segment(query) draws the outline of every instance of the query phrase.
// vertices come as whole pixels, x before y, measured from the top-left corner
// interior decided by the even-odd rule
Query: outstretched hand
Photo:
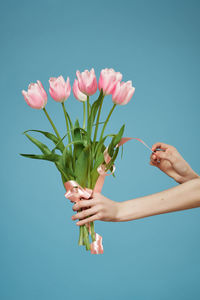
[[[131,209],[125,207],[133,202],[128,201],[122,202],[116,202],[104,196],[100,193],[93,192],[90,199],[82,199],[78,202],[74,204],[72,209],[77,213],[72,216],[72,220],[80,219],[76,224],[79,226],[96,220],[118,222],[116,221],[130,220],[129,211]],[[192,179],[199,178],[198,174],[195,173],[187,162],[183,158],[177,150],[173,146],[162,143],[157,143],[152,146],[153,153],[150,158],[150,164],[158,168],[179,183],[183,183]],[[124,214],[128,216],[125,219],[123,216]],[[135,199],[132,206],[135,207]],[[132,219],[136,218],[134,214]],[[91,192],[93,190],[86,189]],[[142,203],[141,201],[137,203]]]
[[[73,205],[72,209],[75,211],[79,211],[81,209],[83,210],[79,212],[72,216],[72,220],[77,220],[77,219],[81,220],[76,223],[79,226],[96,220],[107,221],[113,221],[113,222],[117,221],[117,219],[119,208],[119,202],[115,202],[105,197],[100,193],[96,193],[94,192],[92,196],[92,198],[87,200],[83,199]]]
[[[187,181],[198,177],[198,175],[194,172],[190,166],[183,158],[177,150],[176,148],[170,145],[158,142],[152,146],[152,151],[154,151],[151,156],[150,159],[150,164],[153,166],[157,167],[162,171],[179,183],[183,183]]]

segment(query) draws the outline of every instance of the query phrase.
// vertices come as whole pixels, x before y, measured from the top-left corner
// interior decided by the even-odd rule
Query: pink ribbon
[[[106,168],[105,164],[101,164],[97,169],[98,173],[100,174],[96,182],[94,189],[92,190],[81,187],[76,181],[72,180],[65,182],[64,185],[66,190],[65,197],[71,201],[72,202],[77,202],[81,200],[82,198],[86,199],[90,199],[92,195],[93,192],[100,193],[101,193],[102,188],[104,183],[105,177],[114,173],[115,169],[115,165],[113,165],[113,169],[111,173],[106,173],[105,168],[106,170]],[[91,254],[103,254],[103,249],[102,238],[99,234],[95,233],[95,241],[90,244],[90,248]],[[119,147],[128,141],[132,139],[138,140],[140,142],[145,146],[152,152],[151,148],[142,140],[138,138],[137,138],[123,137],[125,138],[121,138],[120,142],[115,147]],[[107,147],[104,152],[104,160],[107,165],[110,162],[111,158],[109,154],[108,153],[108,147]],[[89,229],[90,231],[90,226]]]

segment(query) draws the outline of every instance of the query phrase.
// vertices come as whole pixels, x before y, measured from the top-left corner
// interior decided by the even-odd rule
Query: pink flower
[[[79,90],[78,84],[78,80],[76,79],[74,80],[73,89],[73,93],[76,99],[82,102],[83,102],[87,100],[87,96]]]
[[[58,76],[60,77],[56,78],[53,77],[49,79],[50,89],[49,87],[49,92],[51,96],[55,101],[59,102],[63,102],[70,96],[71,90],[70,82],[69,77],[67,77],[67,81],[64,80],[63,76]]]
[[[22,90],[22,95],[23,95],[25,100],[29,106],[36,109],[40,109],[44,108],[47,102],[47,95],[42,84],[38,79],[37,82],[38,83],[33,83],[29,84],[28,89],[28,91]]]
[[[133,95],[135,91],[135,89],[136,88],[132,87],[132,81],[128,81],[126,82],[118,82],[115,87],[112,94],[112,101],[116,104],[120,105],[124,105],[128,103]]]
[[[115,87],[117,83],[117,82],[122,80],[122,74],[119,72],[115,72],[114,69],[109,69],[108,68],[101,70],[98,86],[99,90],[103,89],[104,96],[105,95],[112,94],[113,90]]]
[[[80,91],[88,96],[90,96],[96,93],[97,89],[97,81],[94,69],[92,67],[91,71],[85,70],[84,72],[80,73],[80,71],[76,71],[76,75],[78,80],[78,86]]]

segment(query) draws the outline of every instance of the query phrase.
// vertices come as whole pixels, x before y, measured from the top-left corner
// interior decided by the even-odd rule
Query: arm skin
[[[92,199],[86,200],[81,200],[73,206],[73,210],[76,211],[83,208],[83,211],[79,212],[72,216],[72,220],[80,220],[75,224],[81,225],[97,220],[117,222],[124,221],[128,221],[142,218],[155,215],[177,211],[194,208],[200,206],[200,178],[198,174],[194,172],[187,162],[183,158],[177,150],[173,146],[162,143],[157,143],[152,146],[153,153],[150,158],[150,165],[156,167],[179,183],[180,185],[164,191],[151,195],[121,202],[116,202],[109,199],[99,193],[93,193]]]
[[[78,210],[81,208],[88,208],[72,216],[72,220],[81,220],[76,223],[78,225],[82,225],[92,221],[98,220],[116,222],[127,221],[134,220],[151,216],[166,213],[188,209],[200,207],[200,178],[196,178],[186,182],[180,185],[164,191],[154,194],[143,197],[138,198],[129,200],[122,202],[116,202],[109,199],[105,197],[99,193],[94,193],[92,199],[88,200],[82,200],[78,202],[73,206],[73,210]]]
[[[193,179],[180,185],[164,191],[151,195],[119,203],[120,207],[117,214],[117,221],[128,221],[142,218],[155,215],[177,211],[199,207],[200,207],[200,179]]]

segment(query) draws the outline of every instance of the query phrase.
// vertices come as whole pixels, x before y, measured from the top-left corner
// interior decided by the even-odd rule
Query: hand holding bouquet
[[[39,148],[42,154],[38,155],[32,154],[21,154],[22,156],[34,159],[40,159],[50,161],[54,163],[61,175],[63,184],[67,192],[65,196],[73,202],[81,201],[81,198],[90,199],[93,191],[101,192],[105,177],[108,171],[114,176],[115,167],[114,163],[117,157],[119,150],[119,146],[126,142],[129,138],[122,138],[125,124],[122,126],[117,134],[110,134],[104,135],[105,130],[112,113],[117,105],[124,105],[128,103],[134,94],[135,89],[132,85],[132,81],[122,82],[122,74],[111,69],[102,69],[98,83],[96,77],[94,69],[90,71],[86,70],[82,73],[76,72],[77,77],[74,81],[73,86],[73,93],[75,98],[79,101],[83,103],[83,124],[81,127],[78,119],[73,123],[67,110],[64,103],[70,97],[71,89],[69,77],[67,78],[66,83],[62,76],[49,79],[49,93],[54,100],[61,103],[64,114],[66,125],[66,133],[64,137],[61,137],[46,109],[47,99],[47,94],[41,82],[33,83],[30,84],[27,92],[23,90],[22,93],[28,105],[36,109],[42,109],[51,125],[55,134],[39,130],[29,130],[24,132],[27,138]],[[89,224],[80,226],[79,239],[79,245],[83,245],[94,254],[103,253],[102,237],[94,231],[94,219],[92,216],[88,218]],[[105,121],[100,123],[100,117],[104,99],[108,95],[112,95],[113,105]],[[54,143],[54,148],[50,150],[47,146],[28,134],[29,131],[34,131],[43,135]],[[100,92],[96,101],[90,104],[90,97],[97,92],[97,87]],[[99,125],[103,123],[99,140],[97,140]],[[105,143],[108,137],[111,140],[107,147]],[[64,144],[65,138],[67,138],[67,142]],[[90,235],[92,241],[90,244]],[[86,109],[87,111],[87,120],[86,117]]]

